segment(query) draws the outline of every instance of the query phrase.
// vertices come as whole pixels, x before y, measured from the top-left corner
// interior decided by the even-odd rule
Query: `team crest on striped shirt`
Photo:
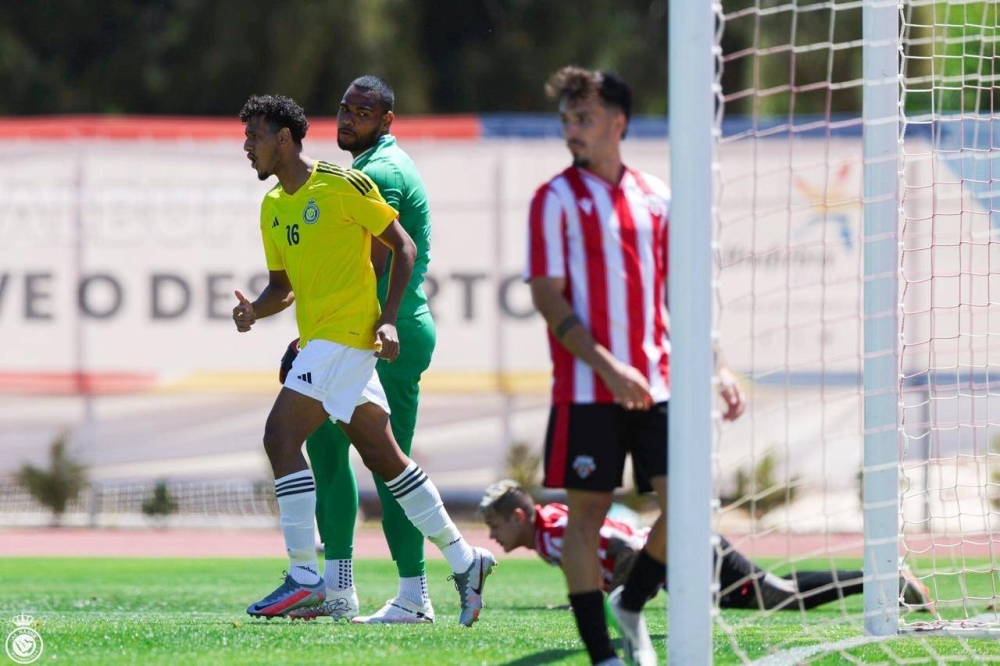
[[[666,205],[662,197],[652,194],[648,194],[646,197],[650,214],[654,217],[664,217],[666,214]]]
[[[317,220],[319,216],[319,210],[314,199],[309,199],[309,200],[303,212],[303,221],[307,224],[314,224]]]
[[[592,456],[579,455],[573,460],[572,467],[580,479],[585,479],[591,475],[596,469],[596,462]]]

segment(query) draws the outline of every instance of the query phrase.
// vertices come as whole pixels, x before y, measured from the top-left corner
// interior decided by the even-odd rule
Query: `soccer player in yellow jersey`
[[[328,418],[336,422],[356,448],[367,468],[383,479],[413,525],[441,550],[452,569],[461,601],[460,625],[472,626],[482,609],[482,585],[497,563],[489,550],[469,546],[444,509],[438,491],[419,466],[400,451],[389,426],[389,409],[375,367],[378,358],[391,362],[400,352],[394,321],[413,266],[415,245],[396,219],[398,211],[387,205],[373,182],[361,172],[310,159],[302,153],[302,141],[309,126],[302,108],[287,96],[252,96],[240,112],[246,135],[244,150],[261,181],[275,175],[279,183],[263,198],[260,223],[270,282],[252,303],[237,290],[233,318],[238,331],[247,333],[257,319],[276,314],[295,302],[301,349],[267,418],[263,442],[273,470],[284,538],[290,561],[289,571],[278,588],[246,609],[251,616],[282,616],[294,609],[322,603],[326,586],[319,574],[314,542],[315,484],[302,452],[302,442]],[[370,259],[372,235],[391,250],[390,284],[383,310],[376,297],[376,278]]]

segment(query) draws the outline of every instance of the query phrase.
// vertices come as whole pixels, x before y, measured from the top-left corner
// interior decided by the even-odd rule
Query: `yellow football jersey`
[[[260,223],[268,270],[285,270],[294,289],[297,324],[302,347],[312,339],[322,339],[361,349],[374,348],[374,327],[381,313],[376,294],[376,279],[370,258],[372,235],[380,235],[397,216],[397,211],[385,203],[374,182],[361,172],[318,161],[306,183],[293,194],[287,194],[280,184],[266,194],[262,203]]]

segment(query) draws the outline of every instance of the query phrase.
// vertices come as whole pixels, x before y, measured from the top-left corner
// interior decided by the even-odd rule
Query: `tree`
[[[26,488],[33,497],[52,511],[54,526],[59,524],[69,502],[77,498],[86,483],[86,467],[71,458],[66,451],[67,434],[63,433],[51,444],[49,469],[42,469],[26,464],[15,474],[15,480]]]
[[[748,510],[754,519],[758,519],[776,508],[792,502],[795,497],[798,478],[793,476],[788,484],[780,483],[777,479],[777,462],[773,454],[767,452],[754,466],[738,469],[735,476],[735,497],[747,498]]]
[[[178,510],[178,503],[171,494],[166,481],[160,480],[156,484],[151,495],[144,500],[141,507],[144,514],[155,521],[161,521],[171,514]]]
[[[85,0],[66,0],[56,4],[9,0],[0,5],[0,114],[79,113],[196,114],[235,116],[246,97],[253,93],[278,92],[294,96],[312,116],[336,114],[343,90],[352,79],[367,72],[385,77],[396,87],[401,113],[468,113],[553,110],[542,89],[549,73],[566,64],[612,69],[646,89],[636,96],[637,113],[664,113],[666,97],[666,0],[583,0],[573,3],[541,3],[528,0],[481,0],[459,3],[434,0],[291,0],[275,4],[245,3],[234,0],[164,0],[153,3],[106,1],[98,12]]]
[[[539,489],[539,481],[542,457],[531,445],[525,442],[514,442],[506,454],[506,477],[515,481],[528,493],[535,495]]]

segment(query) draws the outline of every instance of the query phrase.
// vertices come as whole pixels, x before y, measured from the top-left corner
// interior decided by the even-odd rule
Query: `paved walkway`
[[[231,558],[282,557],[285,551],[282,535],[279,530],[255,530],[127,529],[37,528],[0,529],[0,557],[21,556],[127,557],[208,557]],[[378,528],[365,529],[356,532],[354,550],[356,557],[391,557],[383,536]],[[533,557],[532,553],[524,549],[504,555],[501,548],[490,539],[486,530],[462,528],[463,534],[472,545],[488,547],[500,557]],[[429,559],[441,559],[440,552],[429,544],[425,551]]]
[[[0,528],[0,557],[24,556],[137,557],[213,557],[228,558],[279,557],[285,552],[280,530],[267,529],[220,530],[216,529],[112,529],[69,528]],[[760,536],[727,535],[735,547],[751,558],[801,559],[807,557],[862,557],[863,541],[861,534],[775,534]],[[989,558],[992,550],[1000,549],[1000,541],[991,542],[989,534],[979,538],[967,535],[963,541],[914,536],[908,539],[909,547],[921,557],[956,557]],[[363,527],[356,532],[354,550],[357,557],[390,557],[383,535],[377,527]],[[490,538],[486,529],[478,526],[461,526],[463,534],[470,544],[489,548],[501,557],[534,557],[531,551],[523,548],[507,554]],[[425,550],[427,558],[436,559],[442,557],[435,547],[429,545]]]

